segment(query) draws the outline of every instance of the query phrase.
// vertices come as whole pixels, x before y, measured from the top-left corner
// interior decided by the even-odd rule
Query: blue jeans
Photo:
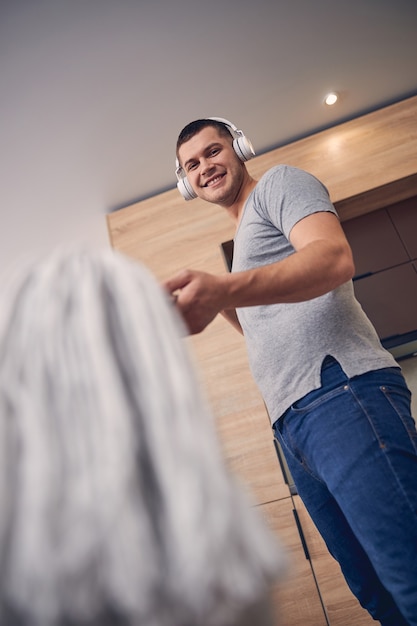
[[[313,391],[294,404],[273,426],[274,433],[280,443],[299,494],[332,555],[339,563],[347,583],[364,608],[384,626],[417,626],[417,432],[410,410],[410,394],[400,370],[396,368],[380,369],[349,379],[335,360],[327,357],[322,367],[322,388]]]

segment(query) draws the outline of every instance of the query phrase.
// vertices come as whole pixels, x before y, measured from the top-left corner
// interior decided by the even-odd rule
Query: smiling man
[[[311,174],[290,166],[276,165],[257,181],[249,175],[245,162],[255,154],[248,138],[230,122],[220,117],[193,121],[182,130],[177,141],[177,167],[178,189],[187,201],[197,197],[225,208],[236,226],[232,273],[218,276],[189,269],[180,272],[165,283],[191,333],[201,332],[220,312],[245,336],[251,370],[266,404],[275,436],[280,442],[299,493],[333,556],[338,560],[350,588],[370,614],[384,626],[417,625],[417,432],[410,411],[410,394],[397,362],[382,346],[376,332],[354,295],[352,280],[354,267],[351,250],[325,186]]]
[[[204,127],[199,134],[193,136],[180,148],[184,161],[183,168],[192,187],[198,188],[198,196],[210,202],[215,203],[226,208],[233,208],[233,214],[242,209],[242,199],[256,186],[256,181],[252,179],[242,161],[237,157],[232,145],[232,137],[230,133],[222,123],[218,123],[217,127],[211,126]]]

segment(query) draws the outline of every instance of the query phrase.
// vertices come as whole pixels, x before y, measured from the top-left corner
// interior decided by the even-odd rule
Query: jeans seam
[[[417,441],[410,428],[409,424],[405,421],[405,417],[399,409],[396,404],[393,398],[389,387],[385,385],[381,385],[380,389],[384,396],[398,416],[409,438],[410,442],[414,450],[417,454]]]
[[[417,517],[417,513],[412,504],[407,493],[404,489],[402,483],[397,474],[386,451],[386,444],[381,439],[377,432],[371,417],[351,386],[350,388],[351,392],[355,400],[363,412],[379,444],[379,446],[389,470],[405,499],[411,512]],[[379,388],[393,408],[403,424],[403,421],[401,415],[397,408],[386,396],[383,389],[386,386],[382,385]]]

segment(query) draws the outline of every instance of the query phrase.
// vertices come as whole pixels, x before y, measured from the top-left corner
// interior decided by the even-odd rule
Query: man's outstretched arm
[[[329,212],[319,212],[303,219],[295,225],[290,234],[290,240],[295,252],[284,260],[250,270],[223,275],[216,275],[194,270],[184,270],[165,282],[164,287],[170,293],[176,295],[176,304],[185,321],[191,334],[200,333],[214,318],[220,311],[242,307],[269,304],[299,302],[315,298],[328,292],[351,279],[354,273],[354,265],[351,250],[337,217]]]

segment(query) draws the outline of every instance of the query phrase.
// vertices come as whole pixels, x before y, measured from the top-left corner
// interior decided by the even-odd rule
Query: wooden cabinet
[[[397,231],[387,210],[383,209],[343,222],[343,228],[351,246],[355,263],[355,274],[357,278],[383,270],[406,262],[410,260],[404,245]]]
[[[375,327],[384,345],[389,348],[404,345],[417,338],[417,275],[415,258],[417,258],[417,195],[403,201],[342,223],[343,227],[352,248],[356,269],[354,285],[356,295]],[[410,352],[415,350],[414,343],[410,343]]]
[[[410,258],[416,260],[417,258],[417,196],[415,196],[403,201],[392,205],[387,208],[387,211],[400,238]]]
[[[377,330],[379,336],[385,344],[389,340],[394,340],[398,343],[402,342],[402,337],[417,330],[417,274],[414,263],[410,262],[403,265],[386,269],[382,272],[370,275],[354,282],[355,294]]]
[[[289,569],[284,578],[278,583],[273,591],[273,596],[278,626],[328,626],[328,621],[324,610],[316,581],[313,575],[310,562],[306,557],[305,552],[296,527],[294,516],[294,504],[291,497],[287,497],[274,502],[266,503],[260,507],[263,515],[271,529],[276,533],[279,540],[287,552],[289,559]]]

